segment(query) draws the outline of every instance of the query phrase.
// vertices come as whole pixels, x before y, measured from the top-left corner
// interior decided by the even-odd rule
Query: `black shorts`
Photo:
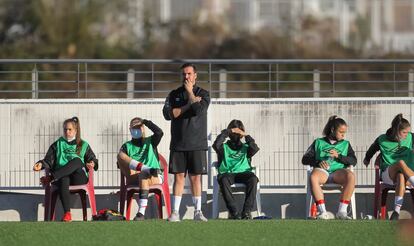
[[[207,159],[205,150],[197,150],[193,151],[171,151],[169,161],[169,173],[174,174],[179,173],[200,174],[207,174]]]

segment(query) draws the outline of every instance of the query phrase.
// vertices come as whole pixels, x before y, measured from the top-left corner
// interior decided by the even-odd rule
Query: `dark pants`
[[[254,203],[256,197],[258,178],[254,173],[250,172],[245,172],[243,173],[237,173],[233,174],[229,173],[223,174],[219,174],[217,178],[219,183],[222,194],[228,210],[229,210],[230,214],[234,215],[238,213],[237,207],[232,191],[231,185],[235,183],[242,183],[246,185],[245,198],[244,206],[243,207],[242,214],[250,213],[253,209]]]
[[[85,173],[83,167],[85,166],[79,158],[75,158],[59,169],[52,172],[53,177],[55,181],[54,183],[58,188],[59,197],[60,197],[64,211],[65,212],[70,212],[70,196],[69,185],[80,185],[88,183],[88,178]]]

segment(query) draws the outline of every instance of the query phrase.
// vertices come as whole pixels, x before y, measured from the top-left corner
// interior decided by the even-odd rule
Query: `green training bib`
[[[349,145],[349,141],[345,140],[338,142],[334,144],[329,143],[323,138],[318,138],[315,142],[315,147],[316,159],[318,162],[325,161],[330,165],[329,170],[328,168],[328,173],[332,173],[336,171],[337,170],[342,169],[346,167],[343,163],[336,161],[335,159],[330,157],[329,151],[333,149],[335,149],[340,155],[347,156],[348,152]]]
[[[249,147],[248,144],[244,143],[242,147],[238,150],[232,150],[226,142],[223,146],[224,152],[224,156],[222,161],[218,170],[220,174],[227,173],[238,173],[247,172],[252,170],[250,163],[247,157],[247,152]]]

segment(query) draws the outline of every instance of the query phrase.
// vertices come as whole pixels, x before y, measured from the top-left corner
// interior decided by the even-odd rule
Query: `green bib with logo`
[[[77,145],[75,144],[69,144],[65,138],[61,137],[57,140],[57,150],[56,157],[57,159],[55,169],[58,169],[64,166],[70,161],[76,158],[79,158],[84,164],[84,158],[88,145],[89,147],[88,143],[83,140],[82,141],[82,146],[79,154],[78,155],[76,149]]]
[[[335,159],[330,157],[330,153],[329,152],[330,150],[335,149],[339,155],[347,156],[348,152],[349,145],[349,141],[345,140],[331,144],[327,142],[324,138],[318,138],[315,142],[315,147],[316,159],[318,162],[325,161],[330,165],[329,170],[328,168],[328,173],[332,173],[336,171],[337,170],[345,168],[344,164],[335,160]]]
[[[414,164],[413,160],[414,160],[412,149],[412,135],[413,134],[409,133],[406,138],[400,141],[401,142],[390,141],[385,134],[378,137],[380,147],[381,155],[382,157],[380,167],[383,172],[387,167],[392,165],[401,160],[402,160],[414,171]]]
[[[127,148],[127,155],[133,159],[144,164],[145,165],[151,168],[160,169],[160,164],[158,159],[154,152],[153,147],[151,141],[151,137],[147,137],[149,138],[144,138],[142,146],[138,146],[134,145],[131,141],[129,141],[125,143]]]
[[[232,150],[226,142],[223,146],[224,152],[224,156],[222,162],[221,162],[218,170],[220,174],[227,173],[239,173],[251,171],[252,169],[250,165],[249,161],[247,157],[247,153],[249,146],[245,142],[239,150]]]

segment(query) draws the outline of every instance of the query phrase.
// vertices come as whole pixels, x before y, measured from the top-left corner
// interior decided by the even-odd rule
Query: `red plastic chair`
[[[72,194],[79,194],[81,199],[83,215],[83,220],[87,222],[87,211],[86,198],[86,194],[88,194],[89,202],[92,212],[93,216],[97,214],[96,209],[96,203],[95,196],[93,179],[94,173],[94,169],[90,167],[89,172],[88,183],[83,185],[72,185],[68,188]],[[44,205],[45,209],[44,214],[44,221],[55,221],[55,210],[58,193],[56,185],[50,184],[45,187],[45,196]],[[46,170],[46,174],[49,175],[49,170]]]
[[[164,157],[159,153],[159,160],[161,165],[163,166],[164,172],[163,174],[164,180],[163,184],[154,185],[150,186],[149,193],[154,193],[158,207],[158,212],[159,218],[163,219],[163,215],[162,198],[163,198],[166,208],[168,216],[169,217],[171,213],[171,207],[169,187],[168,180],[168,166],[166,161]],[[120,213],[124,215],[125,207],[125,200],[127,203],[126,220],[130,220],[131,208],[131,204],[134,194],[140,191],[139,185],[127,185],[125,176],[121,173],[120,196]]]
[[[395,186],[393,185],[384,184],[381,180],[381,176],[380,163],[381,155],[378,155],[375,161],[375,193],[373,211],[374,218],[386,219],[387,211],[386,204],[388,192],[389,191],[395,190]],[[413,204],[414,206],[414,189],[410,187],[406,187],[406,192],[410,192]],[[380,208],[379,206],[380,203]]]

